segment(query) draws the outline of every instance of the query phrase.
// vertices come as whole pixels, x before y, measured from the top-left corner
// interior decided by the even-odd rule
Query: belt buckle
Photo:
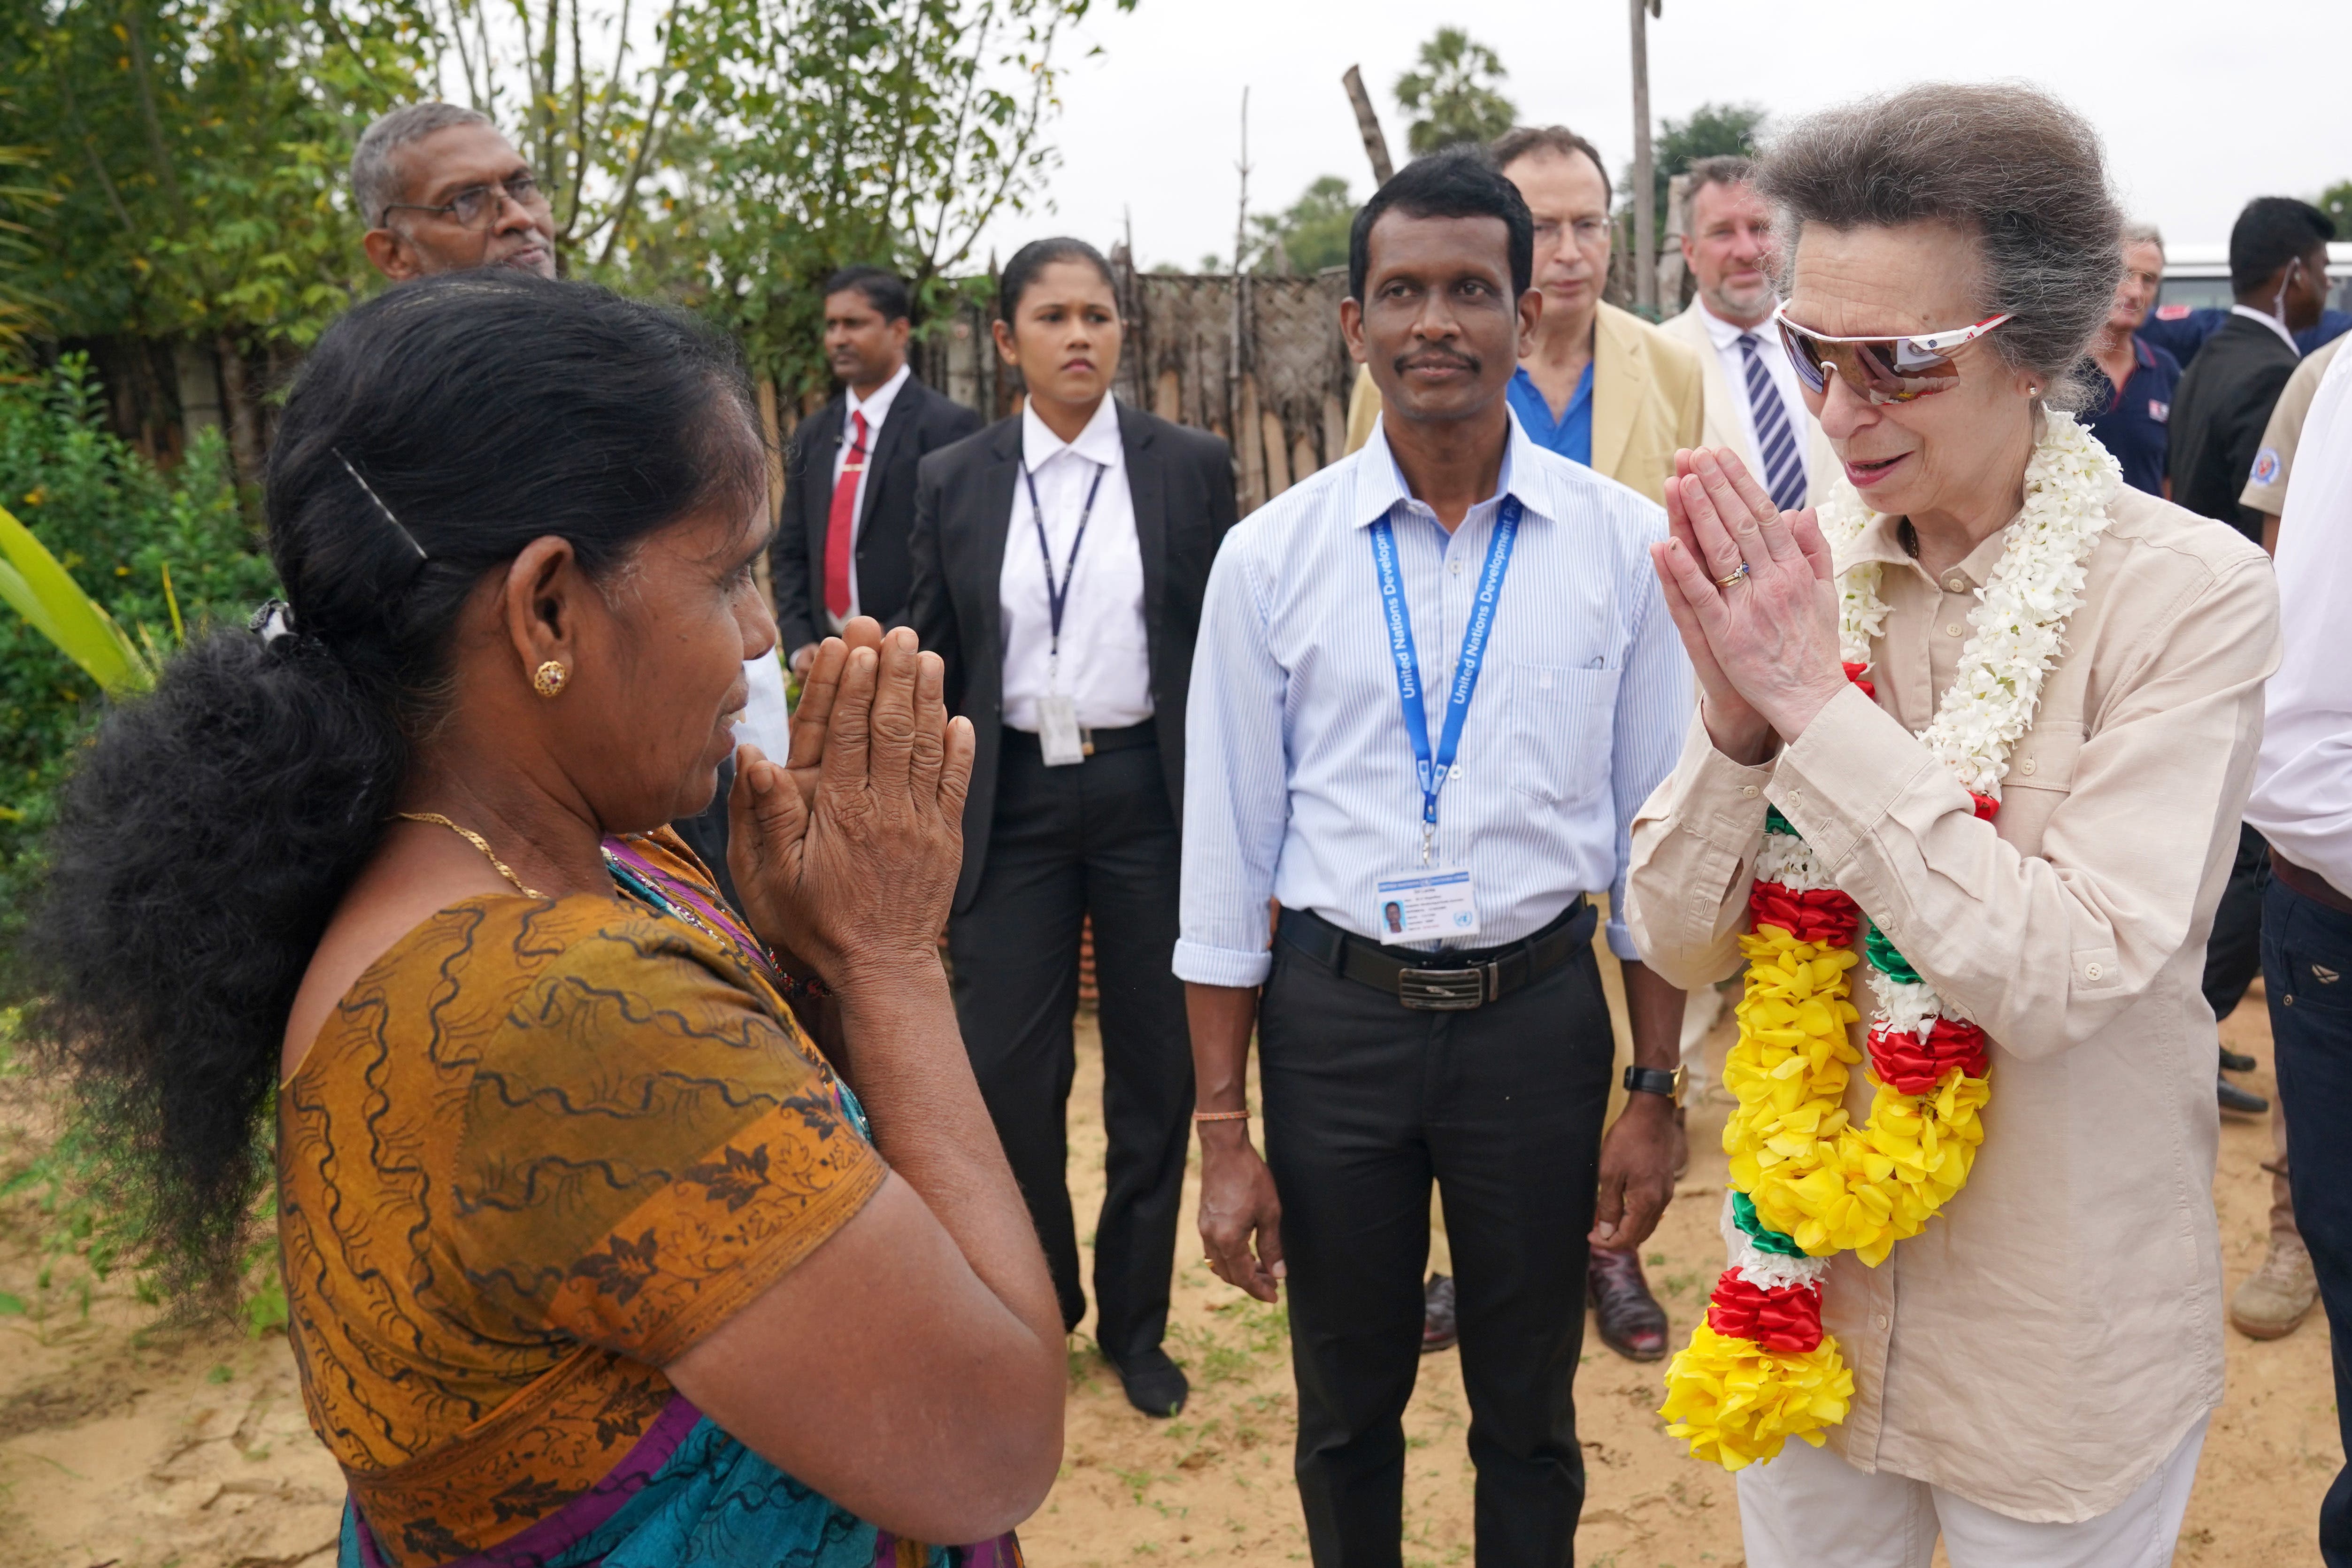
[[[1487,976],[1486,966],[1472,968],[1428,969],[1405,968],[1398,975],[1399,1000],[1407,1009],[1433,1011],[1465,1011],[1477,1008],[1486,1000]]]

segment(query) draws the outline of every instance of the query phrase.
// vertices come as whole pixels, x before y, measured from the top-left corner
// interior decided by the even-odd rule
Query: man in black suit
[[[2232,227],[2230,258],[2235,305],[2225,321],[2205,342],[2178,384],[2169,417],[2172,500],[2189,510],[2236,527],[2261,543],[2263,514],[2242,505],[2240,496],[2261,458],[2260,441],[2275,402],[2301,357],[2294,335],[2316,324],[2326,300],[2326,247],[2334,229],[2326,215],[2308,203],[2287,197],[2260,197],[2248,204]]]
[[[2273,408],[2301,358],[2293,335],[2316,324],[2326,300],[2326,246],[2334,232],[2331,219],[2311,204],[2287,197],[2259,197],[2247,205],[2233,226],[2230,244],[2231,279],[2237,302],[2225,321],[2207,338],[2178,384],[2169,418],[2171,500],[2189,510],[2236,528],[2261,543],[2265,515],[2240,500],[2250,477],[2269,478],[2279,458],[2260,447]],[[2269,847],[2255,828],[2241,825],[2241,842],[2210,935],[2202,992],[2217,1017],[2226,1017],[2240,1002],[2260,967],[2262,895]],[[2216,1073],[2221,1109],[2247,1116],[2268,1112],[2268,1101]]]
[[[1108,393],[1120,347],[1116,302],[1102,258],[1075,239],[1024,246],[1003,272],[997,347],[1023,374],[1024,411],[922,461],[918,484],[908,623],[946,663],[946,701],[975,725],[976,756],[964,818],[964,859],[948,930],[958,1012],[977,1078],[1041,1236],[1070,1330],[1087,1310],[1066,1179],[1066,1109],[1075,1068],[1073,1036],[1082,925],[1091,917],[1103,1050],[1108,1190],[1094,1236],[1097,1341],[1138,1409],[1164,1417],[1182,1408],[1188,1384],[1162,1350],[1193,1089],[1184,994],[1171,967],[1177,933],[1187,691],[1208,569],[1237,509],[1226,442],[1118,404]]]
[[[925,455],[978,431],[982,417],[915,379],[907,362],[911,299],[904,280],[881,268],[859,266],[838,271],[824,285],[824,348],[844,391],[794,432],[788,460],[782,516],[771,553],[780,643],[795,675],[803,675],[819,642],[854,615],[869,615],[889,626],[904,615],[909,583],[908,533],[912,523],[917,465]]]

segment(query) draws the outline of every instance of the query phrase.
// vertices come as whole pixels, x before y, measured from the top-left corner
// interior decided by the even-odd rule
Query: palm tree
[[[1517,121],[1517,108],[1498,89],[1507,74],[1495,52],[1458,27],[1441,27],[1419,50],[1420,69],[1402,74],[1394,87],[1397,101],[1412,119],[1408,134],[1409,148],[1417,156],[1462,142],[1488,142],[1509,130]]]

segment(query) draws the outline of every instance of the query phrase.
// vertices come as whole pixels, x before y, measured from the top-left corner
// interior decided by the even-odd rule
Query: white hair
[[[392,155],[398,148],[452,126],[472,124],[493,125],[488,116],[475,110],[444,102],[427,101],[395,109],[373,121],[360,138],[351,161],[350,176],[353,203],[363,223],[372,228],[381,225],[386,209],[408,193],[399,183],[392,166]]]

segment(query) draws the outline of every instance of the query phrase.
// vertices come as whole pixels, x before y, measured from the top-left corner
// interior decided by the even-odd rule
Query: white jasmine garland
[[[1812,847],[1796,835],[1768,831],[1757,858],[1753,874],[1757,880],[1780,884],[1798,893],[1830,889],[1836,885]]]
[[[1920,740],[1969,792],[1998,801],[2012,748],[2031,728],[2043,679],[2063,652],[2065,623],[2083,600],[2088,558],[2109,521],[2107,509],[2122,482],[2117,461],[2068,413],[2049,411],[2024,474],[2022,507],[2009,525],[2002,552],[1969,616],[1970,633],[1954,679]],[[1882,568],[1876,562],[1850,562],[1838,572],[1840,658],[1857,667],[1870,665],[1890,608],[1879,594]],[[1938,1016],[1968,1022],[1967,1013],[1923,984],[1905,984],[1879,974],[1874,1027],[1927,1037]],[[1850,480],[1841,478],[1816,514],[1834,557],[1847,556],[1874,517]]]

